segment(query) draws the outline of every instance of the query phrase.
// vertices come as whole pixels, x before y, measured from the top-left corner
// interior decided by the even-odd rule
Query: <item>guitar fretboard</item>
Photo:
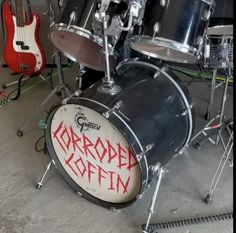
[[[16,11],[16,15],[17,25],[19,27],[24,27],[25,23],[25,19],[24,10],[23,1],[21,0],[15,0]]]

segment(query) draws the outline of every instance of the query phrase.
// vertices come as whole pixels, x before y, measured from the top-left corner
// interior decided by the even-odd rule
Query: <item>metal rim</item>
[[[68,25],[61,23],[57,24],[54,24],[51,28],[50,33],[50,35],[52,31],[65,31],[74,33],[80,36],[82,36],[93,41],[95,43],[101,46],[103,46],[103,42],[102,38],[99,37],[94,35],[89,31],[83,28],[73,25],[72,25],[68,27]]]
[[[104,71],[105,69],[105,67],[102,69],[96,66],[91,65],[85,62],[81,61],[73,56],[62,50],[61,48],[57,47],[52,39],[52,35],[53,31],[64,31],[74,33],[78,35],[88,39],[92,41],[101,47],[102,50],[103,44],[103,39],[98,36],[93,35],[91,32],[83,28],[82,28],[72,25],[69,28],[68,25],[61,23],[58,24],[55,24],[52,26],[51,27],[49,36],[51,41],[56,48],[61,51],[62,54],[68,58],[75,62],[78,62],[86,67],[99,71]],[[118,53],[114,52],[110,56],[118,57]],[[109,45],[108,43],[109,49],[112,49],[113,47],[110,43]]]
[[[198,50],[197,49],[187,45],[171,40],[159,37],[156,37],[154,42],[150,36],[136,36],[130,39],[130,47],[135,50],[143,54],[151,57],[160,59],[173,62],[186,63],[197,63]],[[191,61],[187,59],[178,59],[162,56],[152,52],[149,52],[145,50],[136,47],[137,43],[138,44],[142,42],[145,42],[151,45],[167,48],[172,49],[175,51],[180,52],[186,55],[191,56],[195,59]]]
[[[211,6],[214,6],[215,4],[215,0],[201,0],[201,1],[206,3],[207,4]]]

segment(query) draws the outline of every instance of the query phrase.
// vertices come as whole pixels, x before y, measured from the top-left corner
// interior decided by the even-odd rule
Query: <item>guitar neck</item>
[[[26,0],[27,5],[28,15],[30,22],[32,19],[32,12],[30,0]]]
[[[16,12],[16,16],[17,26],[20,27],[24,27],[25,23],[25,17],[24,10],[23,1],[21,0],[15,0]]]

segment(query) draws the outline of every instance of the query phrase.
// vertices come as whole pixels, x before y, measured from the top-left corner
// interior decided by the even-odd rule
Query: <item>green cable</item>
[[[43,80],[41,80],[36,83],[27,88],[26,88],[20,93],[23,94],[24,94],[28,92],[29,93],[31,93],[32,90],[39,85],[44,82],[46,81]],[[12,101],[13,100],[9,99],[5,98],[6,99],[0,100],[0,108],[4,106],[8,103]],[[57,72],[55,72],[51,75],[49,75],[44,78],[47,80],[51,77],[50,76],[52,77],[57,76],[55,75],[59,73]],[[64,71],[71,67],[71,66],[68,67],[63,69]]]
[[[208,79],[212,79],[212,75],[208,74],[203,74],[198,72],[198,71],[190,69],[177,67],[178,66],[168,66],[171,68],[175,69],[177,71],[183,72],[192,76],[195,78],[200,76],[201,77]],[[225,81],[225,77],[221,76],[218,76],[217,75],[216,80],[221,81]],[[233,80],[229,80],[229,82],[233,84]]]

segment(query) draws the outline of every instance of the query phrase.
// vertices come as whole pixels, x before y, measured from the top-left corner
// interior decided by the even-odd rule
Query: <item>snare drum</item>
[[[93,24],[95,19],[94,15],[98,8],[99,0],[64,0],[62,4],[61,11],[60,15],[56,23],[51,27],[50,34],[50,38],[54,46],[59,50],[67,57],[74,61],[79,62],[85,66],[100,71],[105,71],[105,58],[103,52],[103,41],[102,37],[93,33]],[[117,54],[113,53],[110,57],[110,65],[112,69],[117,65],[118,59]],[[108,47],[112,48],[111,43]]]
[[[142,197],[144,192],[157,174],[158,169],[166,165],[174,156],[183,152],[190,139],[192,134],[194,121],[191,108],[191,100],[187,90],[183,87],[175,74],[164,68],[138,60],[132,60],[120,65],[117,69],[117,74],[113,76],[117,85],[121,87],[122,91],[115,95],[99,92],[98,90],[102,82],[97,83],[87,90],[78,98],[52,111],[48,118],[45,131],[47,148],[50,156],[62,176],[76,192],[92,202],[107,208],[123,208],[128,206],[136,200]]]
[[[141,33],[136,34],[131,40],[130,43],[131,48],[148,56],[168,61],[184,63],[196,63],[201,53],[204,44],[204,40],[208,23],[214,7],[214,0],[182,0],[178,1],[174,0],[148,0],[146,6]]]
[[[208,35],[207,37],[207,41],[205,46],[204,61],[204,66],[208,68],[215,69],[233,68],[233,36],[231,35]]]

